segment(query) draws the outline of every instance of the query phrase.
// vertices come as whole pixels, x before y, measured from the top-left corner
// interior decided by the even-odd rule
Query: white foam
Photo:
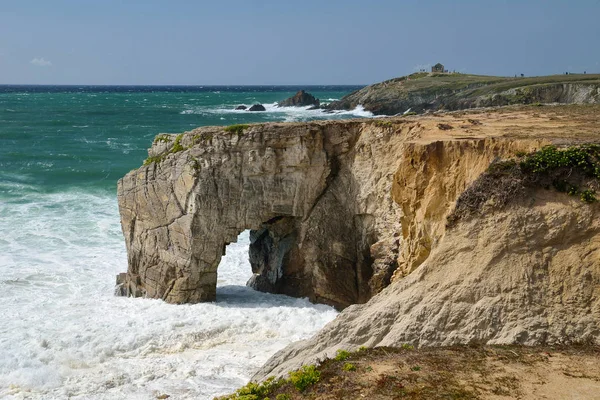
[[[280,107],[275,103],[263,104],[265,108],[265,112],[252,112],[245,110],[235,110],[236,105],[224,105],[220,107],[207,107],[201,106],[193,107],[186,104],[187,108],[179,113],[185,115],[195,114],[202,115],[212,115],[216,114],[221,115],[226,114],[237,115],[246,115],[250,114],[259,115],[263,115],[267,114],[269,120],[282,120],[286,122],[303,121],[319,119],[337,119],[341,117],[351,118],[353,117],[370,118],[374,117],[373,113],[366,111],[362,105],[358,105],[354,110],[335,110],[326,112],[322,109],[310,110],[311,106],[301,107]]]
[[[20,200],[9,203],[0,202],[0,248],[0,371],[0,398],[148,399],[164,392],[178,399],[211,399],[216,395],[230,392],[246,382],[254,371],[272,354],[290,342],[310,336],[337,315],[330,307],[311,304],[305,300],[259,293],[243,286],[252,273],[247,260],[248,234],[241,234],[238,244],[230,245],[220,267],[216,302],[193,305],[171,305],[158,300],[113,297],[115,275],[126,270],[126,256],[114,195],[71,192],[56,194],[23,193]]]

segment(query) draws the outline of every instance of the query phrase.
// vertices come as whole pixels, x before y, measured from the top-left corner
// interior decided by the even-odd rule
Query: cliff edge
[[[473,343],[516,343],[527,344],[598,342],[600,331],[600,239],[599,206],[541,184],[529,186],[506,202],[491,196],[470,214],[454,219],[457,201],[496,162],[530,154],[549,145],[560,146],[600,142],[600,105],[576,106],[513,107],[384,119],[205,127],[178,135],[157,135],[145,164],[118,182],[118,199],[129,262],[128,271],[119,278],[121,294],[159,298],[175,303],[214,301],[218,265],[226,245],[235,240],[242,230],[251,229],[250,261],[255,275],[249,284],[260,290],[305,297],[345,309],[340,316],[312,339],[294,344],[274,356],[256,376],[258,380],[334,354],[338,348],[354,349],[359,346],[442,345]]]
[[[544,103],[581,104],[600,103],[600,74],[577,74],[531,77],[503,77],[463,74],[459,73],[428,73],[420,72],[375,84],[365,87],[329,104],[326,108],[333,110],[351,110],[360,105],[376,115],[395,115],[410,111],[420,113],[426,111],[470,109],[468,108]]]

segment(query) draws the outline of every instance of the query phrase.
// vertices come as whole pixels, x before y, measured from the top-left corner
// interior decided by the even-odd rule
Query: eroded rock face
[[[577,209],[567,201],[554,208],[541,204],[533,212],[525,207],[510,213],[455,228],[456,241],[450,241],[445,220],[460,193],[484,171],[492,160],[539,148],[545,144],[599,140],[597,107],[563,107],[530,108],[390,119],[254,125],[232,129],[207,127],[156,141],[148,153],[155,161],[127,174],[118,184],[119,205],[128,254],[129,271],[119,278],[121,294],[159,298],[175,303],[215,300],[217,268],[226,245],[234,241],[242,230],[251,229],[250,259],[255,276],[249,284],[259,290],[305,297],[340,308],[367,301],[388,285],[391,287],[362,307],[353,307],[339,317],[339,324],[322,334],[323,346],[311,342],[300,352],[283,353],[278,362],[295,354],[300,355],[285,368],[346,344],[391,344],[403,341],[426,344],[520,340],[530,344],[542,337],[556,337],[573,319],[539,328],[527,321],[521,333],[511,334],[515,321],[538,318],[543,309],[526,302],[512,302],[502,297],[509,292],[520,298],[534,295],[528,291],[560,292],[555,284],[527,285],[515,278],[535,272],[539,282],[564,279],[543,277],[531,252],[554,255],[552,248],[566,235],[575,235],[574,230],[562,231],[547,219],[576,221],[582,232],[569,246],[596,237],[595,209]],[[595,294],[569,300],[584,302],[573,306],[593,315],[597,306]],[[596,272],[584,269],[573,278],[572,287],[587,288],[586,275],[594,282]],[[487,322],[477,326],[477,311],[503,314],[494,327]],[[568,246],[561,259],[581,259],[595,248],[591,247],[573,253]],[[589,337],[595,325],[586,324],[569,339]],[[469,302],[452,300],[456,289],[473,296]],[[507,306],[495,309],[486,299],[488,294]],[[562,277],[570,265],[563,261],[554,267]],[[511,276],[511,287],[498,285],[501,276]],[[561,305],[554,304],[553,321],[560,321]],[[454,129],[440,131],[439,124],[450,124]],[[520,238],[514,245],[505,244],[514,235]],[[490,280],[489,270],[502,271]],[[483,249],[500,245],[489,254]],[[420,330],[430,321],[426,332]],[[523,255],[510,259],[512,253]]]
[[[175,139],[156,142],[149,152],[151,156],[163,158],[128,174],[118,184],[118,194],[122,225],[127,244],[129,268],[120,290],[125,295],[161,298],[174,304],[215,300],[217,268],[226,245],[236,240],[239,233],[246,229],[253,229],[250,253],[255,276],[250,284],[260,290],[305,297],[341,308],[353,303],[364,302],[389,282],[394,266],[385,264],[374,269],[369,247],[386,236],[389,228],[398,229],[398,214],[389,227],[378,226],[379,214],[392,214],[399,210],[388,195],[392,182],[393,163],[383,166],[372,163],[373,154],[383,155],[394,149],[385,137],[362,139],[374,127],[369,121],[253,125],[239,133],[226,132],[222,127],[203,128],[184,134],[178,141],[186,150],[171,154]]]

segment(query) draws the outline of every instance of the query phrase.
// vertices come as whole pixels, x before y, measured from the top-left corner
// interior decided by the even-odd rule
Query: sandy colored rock
[[[518,152],[535,150],[548,143],[564,144],[600,141],[599,106],[563,107],[527,107],[388,119],[254,125],[226,130],[221,127],[205,127],[154,144],[148,154],[158,160],[129,173],[119,182],[118,197],[129,262],[128,275],[120,277],[122,294],[158,298],[174,303],[215,300],[217,268],[226,245],[246,229],[253,229],[250,256],[255,276],[250,284],[261,290],[305,297],[341,308],[371,299],[367,304],[350,306],[313,339],[295,344],[274,356],[256,377],[280,374],[345,347],[399,345],[406,342],[421,346],[472,343],[515,343],[528,344],[598,342],[600,314],[600,277],[598,204],[588,205],[565,195],[541,189],[525,200],[475,219],[462,221],[449,230],[445,222],[458,197],[496,158],[512,157]],[[454,126],[445,132],[437,128],[440,123]],[[173,152],[176,142],[182,146],[182,151]]]

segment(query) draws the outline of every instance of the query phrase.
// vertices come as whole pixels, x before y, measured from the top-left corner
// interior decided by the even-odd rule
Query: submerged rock
[[[262,111],[266,111],[266,108],[261,104],[254,104],[250,108],[249,107],[247,111],[253,111],[251,112]]]
[[[319,99],[317,99],[312,95],[308,93],[303,90],[300,90],[293,96],[285,100],[278,103],[279,107],[295,107],[314,106],[319,107],[320,103]]]
[[[235,110],[245,110],[248,108],[244,105],[240,105],[236,107]]]

